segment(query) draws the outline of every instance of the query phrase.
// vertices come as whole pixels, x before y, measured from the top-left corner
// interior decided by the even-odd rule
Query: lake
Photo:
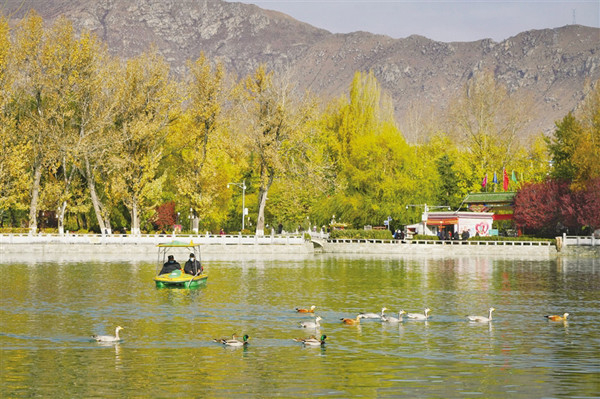
[[[60,261],[27,259],[0,263],[4,280],[0,294],[1,398],[34,397],[310,397],[553,398],[600,398],[600,259],[594,258],[520,259],[492,257],[463,257],[455,258],[372,256],[336,256],[320,254],[302,256],[242,257],[216,257],[203,261],[209,277],[205,285],[196,290],[158,289],[154,287],[155,260],[123,262]],[[390,324],[364,319],[359,326],[343,326],[340,317],[355,317],[360,312],[379,312],[384,305],[396,317],[399,310],[422,313],[425,307],[432,308],[430,320]],[[316,334],[298,327],[298,322],[311,320],[313,316],[296,313],[294,308],[316,306],[316,314],[322,317],[320,332],[328,337],[324,347],[305,347],[291,339]],[[214,343],[211,339],[234,335],[250,335],[248,347],[230,348]],[[120,344],[99,344],[89,338],[91,334],[113,334],[117,325],[123,326]],[[496,309],[491,323],[469,323],[464,316],[469,314],[486,315],[491,305]],[[568,322],[550,322],[543,315],[569,313]]]

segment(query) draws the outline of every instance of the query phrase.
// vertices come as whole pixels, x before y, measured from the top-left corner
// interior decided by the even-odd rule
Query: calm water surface
[[[533,398],[600,398],[600,259],[525,260],[481,257],[448,258],[344,257],[317,255],[291,258],[205,259],[205,265],[210,277],[206,285],[196,290],[156,289],[152,280],[156,266],[153,260],[128,262],[5,261],[0,266],[4,279],[0,293],[0,397],[302,397],[313,396],[336,397]],[[340,317],[355,317],[358,312],[377,312],[385,305],[390,315],[401,309],[420,313],[426,306],[432,309],[431,321],[406,321],[398,325],[386,325],[374,320],[363,320],[360,326],[342,326]],[[314,305],[322,320],[321,332],[329,337],[325,348],[305,348],[291,339],[311,335],[297,324],[312,317],[295,313],[294,307]],[[249,334],[251,343],[247,348],[224,348],[210,339],[234,334]],[[121,344],[99,344],[88,339],[91,334],[113,334],[117,324],[124,327]],[[486,315],[490,305],[497,309],[492,323],[475,324],[464,321],[467,314]],[[569,323],[547,321],[543,315],[570,312]]]

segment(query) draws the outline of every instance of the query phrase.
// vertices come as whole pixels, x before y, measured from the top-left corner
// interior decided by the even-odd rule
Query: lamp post
[[[231,182],[227,184],[227,188],[230,188],[230,185],[234,185],[242,189],[242,231],[244,230],[245,226],[245,216],[247,212],[246,213],[245,202],[245,192],[246,188],[245,181],[244,179],[242,183],[233,183]]]

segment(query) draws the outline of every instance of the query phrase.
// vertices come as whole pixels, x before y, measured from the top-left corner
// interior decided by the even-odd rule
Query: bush
[[[555,244],[556,239],[541,238],[537,237],[525,236],[514,237],[494,236],[486,236],[484,237],[470,237],[468,241],[546,241]]]
[[[373,239],[388,240],[393,239],[392,233],[388,230],[334,230],[330,232],[329,239]]]
[[[3,234],[25,234],[29,232],[29,229],[27,228],[6,227],[5,227],[4,228],[0,228],[0,233]]]
[[[416,234],[418,235],[414,235],[413,238],[415,240],[439,240],[439,237],[435,235],[426,235]]]

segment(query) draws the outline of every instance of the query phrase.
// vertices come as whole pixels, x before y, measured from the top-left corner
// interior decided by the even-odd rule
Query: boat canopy
[[[192,242],[194,241],[190,241],[189,243],[181,241],[172,241],[168,243],[163,243],[156,245],[159,247],[167,248],[176,247],[194,247],[198,245]]]

